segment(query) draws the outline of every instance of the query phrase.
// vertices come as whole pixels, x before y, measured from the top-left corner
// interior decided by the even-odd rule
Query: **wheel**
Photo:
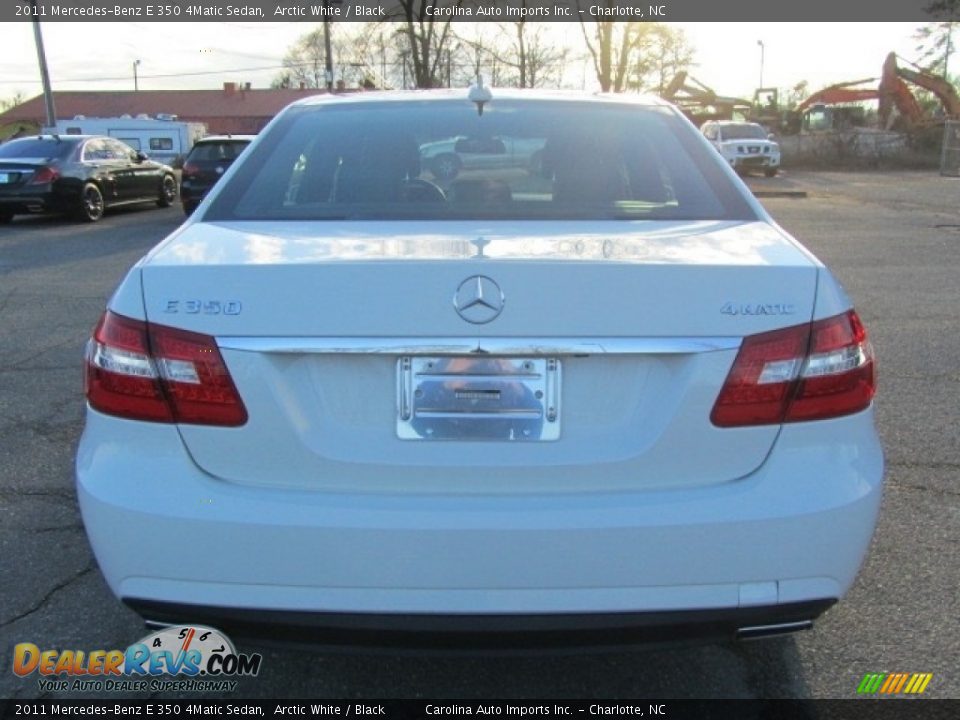
[[[430,171],[436,178],[442,181],[451,181],[458,175],[461,168],[461,163],[460,159],[456,154],[450,153],[443,153],[433,158],[430,164]]]
[[[765,176],[769,178],[774,177],[776,176],[778,172],[778,168],[767,168],[764,172]]]
[[[171,175],[165,175],[162,179],[159,196],[157,200],[157,206],[163,208],[170,207],[173,203],[177,196],[177,185],[175,177]]]
[[[96,222],[102,218],[104,210],[104,200],[101,192],[97,185],[93,183],[86,183],[83,187],[81,194],[80,203],[77,214],[80,219],[87,222]]]

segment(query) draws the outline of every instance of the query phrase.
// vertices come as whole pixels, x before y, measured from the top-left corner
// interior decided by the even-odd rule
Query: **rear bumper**
[[[34,191],[5,194],[0,195],[0,211],[9,212],[15,214],[23,214],[61,211],[64,207],[64,198],[52,192],[38,192]]]
[[[180,197],[182,202],[186,205],[188,204],[194,207],[200,203],[212,187],[212,184],[206,184],[190,182],[182,182],[180,186]]]
[[[689,640],[725,640],[780,635],[805,629],[836,601],[832,599],[770,606],[670,612],[531,615],[444,615],[319,613],[186,605],[128,598],[124,601],[152,626],[199,623],[219,628],[234,638],[275,643],[368,648],[501,650],[581,648],[617,648],[648,642],[675,642]]]
[[[293,618],[333,616],[545,616],[622,615],[700,612],[722,616],[727,631],[745,621],[735,616],[786,609],[812,602],[818,607],[846,593],[866,553],[881,501],[883,462],[870,411],[833,421],[787,425],[762,468],[739,481],[673,491],[545,494],[535,496],[330,493],[243,486],[207,476],[189,459],[175,427],[121,420],[89,411],[77,458],[78,495],[87,532],[105,577],[115,594],[158,619],[202,619],[236,611],[248,617],[276,611]]]

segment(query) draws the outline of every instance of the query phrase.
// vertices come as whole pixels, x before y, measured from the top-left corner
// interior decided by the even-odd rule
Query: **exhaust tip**
[[[802,621],[742,627],[737,630],[736,637],[737,640],[750,640],[780,636],[792,634],[800,631],[812,629],[813,625],[813,620]]]

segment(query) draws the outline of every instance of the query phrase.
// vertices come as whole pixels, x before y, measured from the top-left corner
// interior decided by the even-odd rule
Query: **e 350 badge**
[[[34,643],[19,643],[14,648],[12,669],[16,675],[25,678],[36,672],[39,676],[40,689],[46,691],[147,691],[234,690],[237,682],[228,678],[258,675],[262,659],[262,655],[238,653],[230,639],[223,632],[207,626],[187,625],[169,627],[147,636],[123,650],[42,650]]]

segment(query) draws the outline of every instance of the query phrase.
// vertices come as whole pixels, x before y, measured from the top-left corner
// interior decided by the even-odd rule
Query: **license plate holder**
[[[560,433],[560,404],[561,364],[558,358],[532,357],[450,356],[432,357],[407,356],[397,359],[397,436],[404,440],[435,441],[441,440],[531,442],[558,440]]]

